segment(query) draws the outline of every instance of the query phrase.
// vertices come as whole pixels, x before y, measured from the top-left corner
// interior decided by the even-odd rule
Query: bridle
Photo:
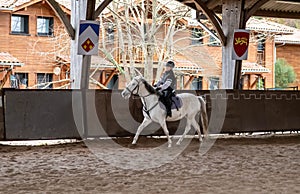
[[[137,82],[137,84],[131,91],[128,87],[128,85],[125,89],[130,92],[130,94],[134,96],[135,97],[143,98],[147,97],[151,95],[153,95],[153,94],[149,92],[150,93],[144,96],[140,96],[139,94],[140,84],[141,81],[139,81],[135,79],[132,79]],[[135,89],[136,91],[134,94]]]
[[[146,112],[149,117],[150,118],[151,118],[150,113],[150,111],[156,107],[159,103],[158,102],[150,108],[147,108],[147,104],[146,103],[145,98],[152,95],[156,95],[157,94],[153,94],[149,92],[148,94],[144,96],[140,96],[139,93],[139,88],[140,90],[139,84],[140,86],[140,81],[139,81],[135,79],[132,80],[134,80],[138,83],[137,84],[131,91],[128,87],[128,85],[125,89],[130,92],[131,96],[132,95],[136,98],[141,98],[142,100],[143,107],[143,111]]]
[[[131,91],[128,87],[128,85],[125,89],[130,92],[130,94],[136,97],[140,95],[138,95],[139,91],[139,86],[140,82],[135,79],[132,80],[134,80],[138,83],[137,84]],[[136,90],[137,90],[136,93],[132,93]]]

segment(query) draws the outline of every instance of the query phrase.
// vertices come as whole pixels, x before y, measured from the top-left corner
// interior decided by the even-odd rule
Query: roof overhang
[[[0,7],[0,11],[10,11],[8,12],[13,11],[13,9],[8,7]]]
[[[202,71],[204,70],[200,67],[192,67],[186,66],[188,67],[181,66],[183,67],[175,67],[174,70],[183,71]]]
[[[269,73],[271,72],[270,69],[264,67],[256,63],[246,62],[244,62],[242,66],[242,68],[241,72],[244,74],[256,74]]]
[[[9,67],[17,66],[21,67],[24,66],[24,63],[14,62],[12,62],[0,61],[0,66],[11,66]]]
[[[274,38],[276,44],[294,44],[299,45],[300,43],[300,31],[295,31],[295,33],[287,35],[279,35],[275,36],[275,40]]]
[[[252,16],[256,16],[271,17],[283,18],[300,19],[300,2],[297,0],[269,0],[261,6],[258,10],[254,12]],[[218,14],[222,13],[222,0],[199,0],[206,4],[207,7],[211,10]],[[176,0],[178,1],[196,10],[197,10],[197,8],[195,2],[197,0]],[[263,0],[248,0],[246,1],[245,2],[245,6],[246,10],[250,10],[255,4]]]
[[[19,67],[24,65],[24,63],[20,62],[17,58],[13,57],[10,53],[6,52],[0,52],[0,66],[7,66],[11,67],[15,66],[19,66]]]

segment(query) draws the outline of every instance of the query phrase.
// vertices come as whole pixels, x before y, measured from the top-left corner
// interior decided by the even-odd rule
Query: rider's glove
[[[161,96],[164,94],[161,92],[161,87],[156,87],[155,90],[156,90],[158,95]]]
[[[161,89],[161,87],[156,87],[155,89],[156,91],[160,91]]]

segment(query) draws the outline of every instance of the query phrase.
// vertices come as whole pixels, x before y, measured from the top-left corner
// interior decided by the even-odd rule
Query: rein
[[[155,94],[154,94],[148,91],[148,94],[144,96],[141,96],[139,93],[139,88],[140,90],[139,84],[140,86],[140,81],[134,80],[138,83],[136,87],[131,90],[128,87],[124,88],[132,94],[130,95],[133,95],[135,97],[138,97],[142,99],[143,109],[144,113],[145,111],[151,120],[150,111],[153,110],[159,103],[159,101],[151,107],[152,108],[147,109],[147,105],[145,99],[146,98],[152,95],[157,95]],[[136,91],[134,94],[135,89]],[[139,98],[135,98],[137,99]]]

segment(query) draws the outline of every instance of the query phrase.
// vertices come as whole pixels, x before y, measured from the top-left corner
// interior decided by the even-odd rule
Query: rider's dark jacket
[[[160,91],[164,91],[168,90],[169,91],[174,91],[172,90],[176,89],[177,82],[176,79],[174,72],[171,70],[169,71],[165,71],[160,79],[157,83],[157,87],[161,88]]]

